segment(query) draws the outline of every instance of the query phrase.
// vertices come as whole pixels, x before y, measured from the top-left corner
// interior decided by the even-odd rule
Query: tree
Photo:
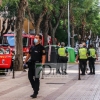
[[[45,41],[45,46],[47,43],[47,38],[46,38],[49,32],[52,37],[53,44],[55,44],[55,35],[58,36],[56,30],[58,29],[56,28],[64,29],[66,32],[66,37],[67,35],[67,27],[68,29],[67,22],[67,17],[68,19],[67,12],[67,6],[68,0],[58,0],[60,1],[54,0],[28,0],[29,6],[28,5],[26,9],[26,13],[25,17],[27,17],[32,23],[35,29],[36,33],[37,34],[38,34],[42,31]],[[99,22],[99,17],[97,21],[97,17],[99,13],[99,11],[97,6],[98,4],[98,0],[70,0],[70,19],[71,25],[70,23],[71,31],[71,37],[74,37],[74,33],[79,35],[76,36],[82,35],[81,36],[84,41],[85,41],[88,35],[90,30],[92,30],[93,33],[99,33],[99,28],[93,28],[96,26],[92,23],[95,23],[97,27],[98,25],[99,27],[98,20]],[[11,3],[9,3],[9,8],[11,8],[14,6],[11,4],[15,3],[16,5],[16,7],[14,8],[19,8],[18,7],[18,1],[20,0],[11,0]],[[72,38],[72,46],[74,46],[74,38]],[[95,11],[96,13],[93,18],[93,14]],[[59,25],[63,27],[62,28],[58,27]],[[58,24],[61,22],[63,24]],[[4,1],[8,1],[10,0],[6,0]],[[12,8],[11,11],[13,12]],[[16,11],[16,9],[15,9],[15,13]],[[92,19],[94,20],[91,20]],[[62,36],[62,33],[61,34]]]
[[[1,9],[6,6],[7,6],[10,14],[7,16],[5,17],[4,15],[3,18],[4,16],[6,20],[7,18],[11,18],[10,19],[8,19],[8,26],[6,30],[5,31],[6,32],[2,32],[3,34],[2,35],[8,32],[11,27],[12,31],[14,31],[14,22],[15,24],[15,31],[16,29],[15,34],[15,49],[16,47],[15,51],[16,49],[15,54],[15,64],[16,70],[22,70],[23,68],[23,51],[22,47],[23,49],[22,38],[22,33],[23,25],[25,14],[26,6],[27,8],[28,4],[27,0],[4,0],[3,3],[3,7],[2,5]],[[14,17],[16,16],[16,21],[13,20],[15,19],[11,19],[13,17]],[[4,30],[4,28],[2,29]]]
[[[27,8],[28,4],[27,0],[20,0],[19,5],[17,17],[16,22],[16,28],[15,41],[16,52],[15,57],[15,65],[17,70],[22,70],[23,68],[23,50],[22,37],[22,33],[23,25],[25,14],[26,6]]]

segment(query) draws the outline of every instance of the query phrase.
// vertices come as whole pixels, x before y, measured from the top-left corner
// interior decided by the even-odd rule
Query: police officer
[[[98,61],[98,57],[95,49],[94,49],[92,44],[91,44],[89,49],[88,52],[88,57],[89,63],[90,73],[88,75],[96,74],[95,73],[95,60],[97,59]]]
[[[64,48],[65,44],[63,41],[61,44],[61,46],[58,50],[59,60],[59,68],[58,68],[60,71],[60,67],[61,65],[62,74],[67,74],[66,69],[67,71],[67,66],[68,56],[67,58],[68,54],[68,53],[65,47]],[[65,68],[64,66],[62,65],[65,65]],[[63,67],[64,67],[64,71],[63,68]]]
[[[79,65],[82,72],[81,76],[82,75],[85,75],[85,73],[87,62],[87,58],[88,54],[87,53],[86,44],[85,43],[81,44],[84,46],[82,47],[78,50],[78,54],[76,58],[77,63],[79,59]]]
[[[34,39],[34,43],[35,45],[31,47],[27,56],[24,62],[25,65],[26,63],[31,56],[31,60],[29,66],[28,77],[34,92],[30,97],[35,98],[37,97],[39,89],[40,82],[39,81],[39,77],[36,77],[36,70],[35,72],[36,68],[35,64],[37,63],[41,63],[43,65],[45,62],[46,58],[45,49],[41,44],[42,36],[40,35],[36,35]]]

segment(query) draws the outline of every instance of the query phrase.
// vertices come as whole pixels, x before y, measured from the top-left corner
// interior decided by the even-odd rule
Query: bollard
[[[53,70],[53,76],[54,74],[54,68]]]
[[[80,75],[80,64],[78,62],[78,71],[79,69],[78,76],[78,80],[81,80]]]
[[[15,76],[15,61],[13,59],[13,77],[12,77],[14,80]]]

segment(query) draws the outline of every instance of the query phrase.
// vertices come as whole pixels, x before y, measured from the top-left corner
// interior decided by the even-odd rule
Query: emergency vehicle
[[[9,45],[11,49],[12,52],[16,51],[15,50],[15,38],[14,33],[6,33],[8,34],[4,34],[2,42],[2,46],[4,47],[8,47],[6,46]],[[23,54],[27,53],[29,50],[29,49],[33,44],[33,42],[35,35],[31,34],[24,34],[26,33],[22,34],[22,36],[23,42],[22,40],[23,44]],[[43,38],[42,40],[42,46],[43,44]]]
[[[0,75],[6,75],[6,70],[11,68],[12,66],[13,59],[12,58],[13,56],[9,46],[7,47],[3,47],[1,44],[0,47]]]
[[[12,57],[12,53],[9,47],[4,47],[6,48],[2,47],[0,49],[0,70],[1,68],[4,69],[2,68],[7,69],[11,67]]]

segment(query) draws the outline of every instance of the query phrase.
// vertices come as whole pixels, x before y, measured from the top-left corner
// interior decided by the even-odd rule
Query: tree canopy
[[[68,18],[68,11],[67,13],[68,7],[68,0],[28,0],[28,7],[26,10],[25,17],[26,17],[32,21],[35,28],[36,32],[37,35],[41,30],[43,32],[44,36],[48,36],[46,35],[49,34],[52,36],[52,40],[54,44],[55,42],[55,35],[57,39],[58,37],[58,41],[65,41],[67,44],[67,37],[68,31],[67,33],[68,24],[67,26]],[[69,0],[70,6],[70,19],[71,35],[73,38],[74,34],[77,34],[77,38],[78,40],[78,36],[81,35],[81,40],[82,38],[84,42],[88,37],[90,33],[91,30],[93,36],[94,35],[100,35],[100,9],[99,0]],[[9,7],[8,8],[9,13],[11,13],[6,17],[10,18],[17,15],[18,4],[19,0],[3,0],[3,3],[1,7],[0,8],[1,11],[3,11],[5,6]]]

